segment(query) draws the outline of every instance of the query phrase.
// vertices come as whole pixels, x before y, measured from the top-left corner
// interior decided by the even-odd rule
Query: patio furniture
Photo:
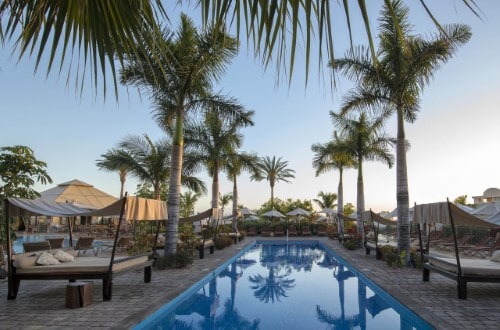
[[[319,225],[317,228],[317,235],[320,236],[327,236],[327,230],[325,225]]]
[[[50,244],[50,249],[58,249],[63,248],[64,237],[60,237],[56,238],[46,238],[46,239]]]
[[[255,236],[257,234],[256,227],[254,226],[250,226],[252,227],[249,227],[247,232],[247,236]]]
[[[122,251],[126,251],[128,248],[132,243],[132,241],[133,237],[127,236],[120,236],[117,241],[116,244],[116,248],[121,250]],[[104,250],[104,248],[109,249],[109,248],[113,248],[115,246],[113,241],[113,243],[104,243],[101,245],[101,249]]]
[[[92,250],[95,256],[96,255],[98,254],[98,250],[93,244],[95,238],[91,236],[92,237],[80,237],[77,242],[75,248],[76,252],[78,250],[77,257],[82,251],[84,255],[88,250]]]
[[[297,231],[296,226],[292,225],[293,226],[289,226],[288,231],[288,236],[297,236]]]
[[[284,229],[283,226],[279,225],[277,226],[276,227],[274,232],[274,236],[282,236],[286,233],[284,233]]]
[[[51,248],[50,242],[48,241],[40,241],[36,242],[24,242],[23,244],[24,252],[34,252],[39,251],[50,250]]]
[[[271,236],[271,228],[268,226],[264,226],[261,231],[261,236]]]
[[[302,236],[311,236],[311,234],[310,227],[308,226],[303,226],[302,229]]]

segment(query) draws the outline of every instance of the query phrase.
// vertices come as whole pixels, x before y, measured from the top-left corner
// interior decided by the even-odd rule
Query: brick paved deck
[[[77,309],[65,309],[65,293],[66,281],[22,281],[17,300],[7,300],[7,280],[0,281],[0,329],[66,329],[75,328],[120,329],[131,328],[168,301],[172,299],[230,258],[255,238],[248,238],[242,242],[220,251],[216,251],[213,255],[207,254],[203,260],[196,259],[191,269],[154,271],[152,283],[143,283],[142,271],[130,272],[115,278],[113,288],[113,300],[106,302],[102,302],[102,286],[100,281],[94,281],[94,297],[92,305]],[[322,237],[312,237],[307,239],[321,241],[333,249],[336,253],[401,302],[431,324],[437,329],[497,329],[500,318],[500,284],[469,283],[468,300],[457,300],[456,282],[432,272],[430,282],[423,283],[421,272],[415,269],[394,269],[387,267],[385,263],[375,259],[375,255],[366,256],[363,249],[349,251],[340,246],[338,242]]]

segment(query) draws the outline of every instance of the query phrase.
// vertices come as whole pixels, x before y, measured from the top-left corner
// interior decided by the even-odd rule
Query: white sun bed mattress
[[[484,259],[464,258],[465,259],[460,259],[460,263],[462,271],[462,275],[467,276],[477,276],[496,277],[500,278],[500,263],[488,259]],[[445,257],[437,256],[429,256],[429,260],[431,265],[441,268],[450,272],[457,273],[457,265],[456,258]]]

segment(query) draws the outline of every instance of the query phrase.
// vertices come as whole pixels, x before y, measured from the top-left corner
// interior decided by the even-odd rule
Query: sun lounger
[[[488,259],[464,258],[460,259],[460,272],[456,259],[447,257],[429,256],[427,261],[424,263],[423,278],[423,282],[428,282],[430,278],[430,270],[434,271],[457,281],[458,299],[467,299],[467,282],[496,282],[500,283],[500,262],[496,262]]]
[[[322,225],[319,225],[317,229],[317,235],[320,236],[326,236],[327,234],[326,226]]]
[[[308,226],[303,226],[302,229],[302,236],[311,236],[311,234],[310,227]]]
[[[271,236],[271,230],[269,226],[264,226],[261,231],[261,235],[264,236]]]
[[[60,237],[56,238],[48,238],[45,240],[49,241],[51,250],[52,249],[58,249],[63,248],[64,237]]]
[[[289,227],[288,230],[288,235],[291,236],[297,236],[297,231],[296,226],[293,225]]]
[[[274,236],[283,236],[284,234],[284,230],[283,226],[276,226],[274,234]]]
[[[127,271],[144,268],[144,282],[148,284],[151,280],[151,271],[152,261],[149,255],[141,255],[129,257],[116,257],[110,266],[111,258],[89,257],[76,257],[74,262],[66,262],[54,265],[41,266],[36,264],[38,255],[25,254],[16,256],[12,263],[12,273],[8,275],[12,277],[12,285],[9,285],[8,295],[8,299],[16,299],[21,280],[67,280],[102,279],[103,283],[103,300],[110,300],[112,295],[112,277]]]
[[[80,237],[77,242],[75,248],[76,252],[77,250],[79,255],[81,251],[84,255],[88,250],[92,250],[93,254],[96,255],[98,254],[98,250],[93,244],[95,238],[93,237]]]
[[[256,234],[256,227],[254,226],[250,226],[252,227],[249,227],[247,232],[247,236],[255,236]]]
[[[24,252],[34,252],[39,251],[50,250],[51,246],[49,241],[40,241],[36,242],[27,242],[23,243],[23,246]]]

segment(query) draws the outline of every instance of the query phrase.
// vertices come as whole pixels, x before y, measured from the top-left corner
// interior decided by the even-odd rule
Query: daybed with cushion
[[[4,219],[23,214],[32,215],[71,216],[79,215],[92,216],[114,216],[119,215],[118,227],[114,239],[113,249],[110,257],[103,258],[97,257],[76,257],[73,261],[67,260],[67,256],[59,256],[67,261],[60,263],[56,261],[52,263],[55,251],[41,253],[47,258],[42,260],[40,253],[19,255],[12,256],[10,237],[10,226],[6,226],[8,253],[8,299],[16,299],[21,280],[65,280],[74,281],[82,279],[103,279],[103,300],[110,300],[112,296],[112,284],[113,276],[131,270],[144,269],[144,282],[151,282],[153,253],[126,257],[115,257],[116,248],[121,221],[124,217],[130,221],[147,220],[156,221],[165,220],[167,215],[165,202],[134,197],[124,197],[124,198],[100,210],[91,211],[77,207],[68,203],[57,203],[34,200],[26,200],[9,198],[5,200]],[[72,245],[71,237],[71,225],[70,228],[70,245]]]
[[[15,299],[17,295],[21,280],[68,280],[72,281],[86,279],[102,279],[103,283],[103,300],[110,300],[112,295],[112,280],[114,276],[127,271],[144,268],[144,282],[148,284],[151,280],[151,270],[152,262],[148,255],[143,255],[128,257],[115,257],[110,266],[111,258],[91,257],[74,257],[74,261],[61,262],[57,264],[39,265],[37,262],[41,254],[25,254],[16,256],[12,263],[11,273],[13,284],[12,288],[9,292],[8,299]]]
[[[425,281],[429,281],[430,273],[431,270],[441,274],[457,281],[458,298],[467,299],[467,282],[496,282],[500,283],[500,253],[498,253],[491,259],[461,258],[460,261],[460,272],[456,258],[429,256],[428,261],[424,263],[423,280]]]
[[[414,206],[414,216],[413,221],[418,224],[419,235],[420,233],[420,228],[425,223],[429,229],[431,223],[440,223],[444,225],[451,225],[455,257],[449,257],[438,256],[434,254],[424,253],[421,242],[421,257],[424,261],[423,266],[423,281],[426,282],[430,280],[430,272],[433,271],[455,280],[457,284],[458,299],[467,299],[467,282],[500,282],[500,255],[496,254],[490,259],[466,258],[460,258],[456,230],[457,227],[493,228],[495,225],[474,216],[464,211],[455,205],[448,202],[441,203],[434,203]]]

